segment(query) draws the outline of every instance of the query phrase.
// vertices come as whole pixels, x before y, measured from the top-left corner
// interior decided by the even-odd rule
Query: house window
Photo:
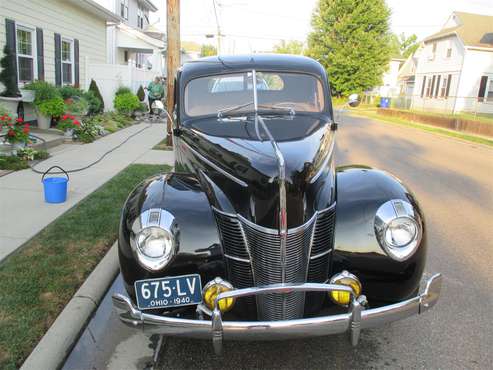
[[[61,42],[61,49],[62,71],[62,84],[73,84],[74,62],[73,52],[74,50],[73,44],[73,40],[63,38]]]
[[[449,40],[447,45],[446,56],[447,58],[451,58],[452,54],[452,44],[451,40]]]
[[[437,48],[437,44],[436,42],[432,44],[432,51],[431,58],[429,59],[434,60],[435,58]]]
[[[432,78],[428,77],[426,83],[426,97],[430,97],[431,96],[432,86]]]
[[[448,81],[448,76],[444,76],[441,84],[440,93],[440,97],[446,97],[446,92]]]
[[[143,8],[139,5],[138,7],[137,14],[137,26],[142,29],[144,28],[144,12]]]
[[[18,25],[16,30],[17,56],[18,78],[20,83],[32,82],[35,78],[35,42],[34,44],[35,36],[34,29],[29,28]]]
[[[481,79],[478,96],[478,101],[483,102],[493,102],[493,76],[490,77],[486,76],[482,76]]]
[[[120,16],[125,19],[128,20],[128,12],[129,4],[128,0],[120,0]]]

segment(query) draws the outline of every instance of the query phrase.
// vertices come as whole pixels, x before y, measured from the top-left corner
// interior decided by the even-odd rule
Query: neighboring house
[[[413,93],[415,84],[415,76],[417,68],[418,61],[420,53],[420,48],[415,53],[408,57],[399,70],[397,76],[397,80],[399,95],[403,95],[411,97]]]
[[[27,0],[23,1],[0,1],[0,55],[3,55],[3,48],[6,43],[16,55],[17,79],[20,89],[27,83],[37,80],[45,80],[60,86],[66,84],[75,85],[86,89],[86,59],[97,62],[104,62],[106,58],[106,22],[119,20],[116,16],[92,0]]]
[[[107,63],[123,65],[130,64],[140,69],[153,71],[157,75],[165,75],[165,65],[162,53],[165,48],[164,35],[160,33],[151,26],[149,20],[149,12],[157,12],[158,8],[149,0],[96,0],[112,12],[121,17],[122,22],[115,24],[109,24],[107,31]]]
[[[412,108],[450,112],[471,111],[479,113],[493,113],[493,16],[489,16],[459,12],[453,12],[445,24],[442,30],[424,39],[417,62],[412,103]]]
[[[389,66],[386,72],[383,74],[382,79],[383,84],[376,88],[376,92],[379,96],[384,97],[392,97],[396,96],[399,92],[398,83],[398,73],[405,60],[401,58],[392,58],[389,63]]]

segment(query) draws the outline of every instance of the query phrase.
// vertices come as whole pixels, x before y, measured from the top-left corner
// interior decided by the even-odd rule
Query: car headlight
[[[141,266],[150,271],[157,271],[163,269],[172,259],[175,254],[177,247],[177,227],[171,214],[164,210],[150,210],[143,213],[140,218],[135,223],[133,228],[134,234],[130,241],[133,250],[137,260]]]
[[[375,218],[375,232],[378,242],[389,256],[398,261],[403,261],[412,256],[417,249],[421,240],[422,232],[422,223],[420,218],[410,203],[399,199],[394,199],[381,205],[377,211]]]

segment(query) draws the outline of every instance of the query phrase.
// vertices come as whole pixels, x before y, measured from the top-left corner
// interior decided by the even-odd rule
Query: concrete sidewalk
[[[41,181],[41,175],[35,173],[29,169],[12,173],[0,178],[0,261],[10,254],[50,223],[110,179],[131,163],[173,164],[173,157],[172,152],[152,150],[152,147],[163,139],[166,131],[164,124],[153,124],[108,155],[100,162],[87,170],[70,174],[68,197],[67,202],[60,204],[49,204],[44,202],[43,187]],[[102,154],[116,146],[131,135],[148,126],[147,122],[135,125],[102,138],[90,144],[82,145],[66,145],[63,150],[55,151],[49,159],[40,163],[36,168],[43,171],[54,165],[58,165],[67,170],[85,166],[99,158]]]

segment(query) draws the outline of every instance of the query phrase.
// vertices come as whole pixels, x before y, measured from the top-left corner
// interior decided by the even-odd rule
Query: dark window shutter
[[[54,34],[55,58],[55,83],[58,87],[62,85],[61,64],[61,35],[56,33]]]
[[[449,74],[447,80],[446,92],[445,97],[448,97],[449,95],[450,87],[451,83],[452,75]]]
[[[12,58],[11,62],[16,72],[15,74],[10,77],[15,80],[15,84],[18,84],[17,66],[16,43],[16,34],[15,21],[9,19],[5,19],[6,31],[6,44],[8,48],[11,52]]]
[[[421,97],[425,96],[424,95],[426,82],[426,76],[423,76],[423,79],[421,93]]]
[[[440,87],[441,75],[438,75],[437,78],[435,93],[435,97],[438,97]]]
[[[434,75],[433,74],[431,86],[429,93],[429,97],[433,97],[433,93],[435,84],[436,76]]]
[[[80,72],[79,53],[79,41],[78,39],[74,39],[74,69],[75,67],[74,76],[74,86],[78,88],[80,85]]]
[[[44,49],[43,30],[40,28],[36,28],[36,34],[37,58],[38,80],[43,80],[45,79],[44,72]]]
[[[488,81],[488,76],[482,76],[478,93],[478,101],[483,101],[485,96],[487,83]]]

